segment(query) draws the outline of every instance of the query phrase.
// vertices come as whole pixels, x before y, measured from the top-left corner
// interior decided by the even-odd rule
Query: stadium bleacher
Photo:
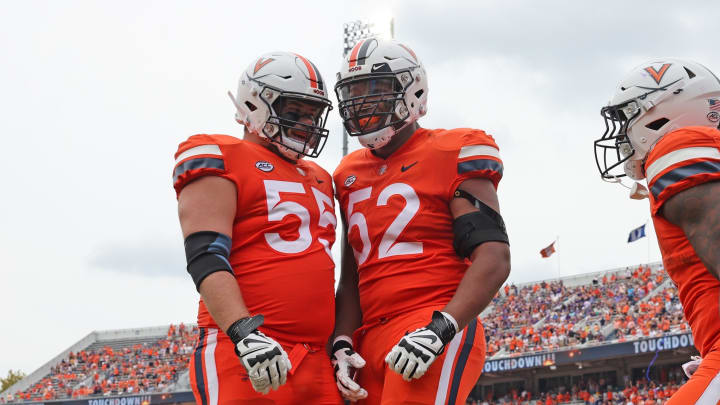
[[[186,369],[198,334],[198,327],[181,324],[168,326],[166,336],[155,336],[133,337],[110,340],[99,340],[76,352],[71,351],[67,356],[51,367],[48,374],[33,382],[28,388],[18,392],[13,392],[9,399],[16,402],[25,401],[46,401],[97,396],[110,396],[162,392],[166,392],[172,388]]]
[[[562,280],[545,281],[518,286],[506,285],[492,301],[492,311],[486,311],[481,319],[485,327],[488,344],[488,357],[556,350],[561,348],[612,341],[620,341],[671,332],[685,331],[689,329],[682,317],[682,308],[677,297],[677,291],[669,282],[661,266],[641,266],[613,272],[588,276],[569,286]]]

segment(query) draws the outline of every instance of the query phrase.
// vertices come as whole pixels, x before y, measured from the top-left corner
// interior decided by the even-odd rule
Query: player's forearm
[[[234,276],[228,272],[224,271],[219,271],[209,275],[204,279],[200,285],[199,291],[208,310],[213,319],[223,331],[227,330],[233,322],[250,315],[242,297],[240,289]]]
[[[510,272],[510,254],[508,245],[497,242],[488,242],[477,247],[471,257],[472,263],[468,268],[453,297],[443,310],[453,316],[458,323],[458,326],[461,330],[484,310],[508,277]]]
[[[362,322],[362,316],[359,301],[359,294],[357,288],[357,284],[353,284],[353,280],[343,280],[342,277],[336,293],[335,330],[334,336],[346,335],[351,336],[354,331],[359,328]]]
[[[355,330],[361,326],[362,322],[362,315],[359,298],[358,280],[358,272],[352,248],[349,244],[347,238],[347,225],[343,219],[343,232],[341,258],[341,274],[336,293],[335,308],[335,329],[334,336],[346,335],[351,337]],[[340,217],[345,218],[344,212]]]

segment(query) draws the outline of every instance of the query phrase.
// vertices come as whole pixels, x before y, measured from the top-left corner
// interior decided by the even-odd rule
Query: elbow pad
[[[184,241],[187,263],[187,270],[194,282],[198,291],[201,283],[208,275],[218,271],[227,271],[234,275],[231,264],[228,260],[231,246],[231,238],[226,235],[217,232],[209,231],[201,231],[189,235]]]
[[[454,236],[453,245],[457,254],[463,258],[469,258],[475,248],[483,243],[490,241],[495,241],[509,244],[509,241],[504,222],[500,214],[470,194],[463,190],[457,189],[453,197],[460,198],[464,198],[471,202],[478,210],[463,215],[457,218],[453,222],[453,232]]]

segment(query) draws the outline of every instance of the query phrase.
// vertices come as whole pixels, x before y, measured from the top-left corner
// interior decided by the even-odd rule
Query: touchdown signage
[[[188,391],[180,391],[182,392],[160,393],[137,395],[120,396],[112,397],[98,397],[82,399],[57,400],[33,403],[33,405],[152,405],[172,404],[185,403],[195,403],[192,392]]]
[[[693,339],[691,333],[671,335],[634,341],[597,346],[573,348],[575,349],[541,354],[489,360],[485,363],[483,373],[500,372],[536,368],[545,366],[569,364],[581,361],[587,361],[641,354],[672,350],[686,347],[690,347],[694,345]]]
[[[555,353],[549,353],[541,355],[533,355],[507,359],[503,359],[487,361],[484,366],[483,372],[487,373],[492,372],[515,370],[520,369],[541,367],[544,365],[548,365],[555,364]]]
[[[683,347],[693,346],[694,344],[693,339],[691,334],[685,334],[681,335],[667,336],[652,339],[632,342],[634,349],[634,353],[637,354],[650,352],[671,350]]]
[[[131,397],[111,398],[91,399],[87,400],[87,405],[148,405],[152,403],[152,396],[133,396]]]

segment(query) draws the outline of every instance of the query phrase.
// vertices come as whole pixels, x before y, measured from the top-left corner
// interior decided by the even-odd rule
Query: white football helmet
[[[339,103],[340,114],[349,135],[358,137],[359,142],[366,148],[375,149],[382,147],[388,143],[393,135],[426,114],[427,107],[428,83],[424,68],[413,51],[405,45],[394,41],[371,38],[359,41],[344,60],[338,75],[335,90]]]
[[[676,129],[689,126],[699,126],[718,127],[720,119],[720,80],[709,70],[698,63],[677,59],[660,59],[647,62],[633,69],[620,83],[609,105],[601,109],[601,114],[605,120],[606,130],[602,137],[595,141],[595,154],[597,166],[604,180],[617,181],[626,175],[635,180],[645,179],[644,163],[648,153],[659,139],[667,133]],[[620,171],[610,172],[623,163],[624,174]]]
[[[325,127],[328,113],[332,108],[331,102],[326,95],[325,84],[316,66],[302,55],[286,52],[271,52],[263,55],[254,61],[241,75],[236,96],[228,92],[236,108],[235,120],[244,126],[251,132],[256,133],[274,143],[282,154],[290,159],[295,160],[303,156],[318,157],[325,144],[329,132]],[[293,101],[301,103],[300,114]],[[290,104],[294,108],[285,108]],[[304,114],[309,111],[313,113]]]

